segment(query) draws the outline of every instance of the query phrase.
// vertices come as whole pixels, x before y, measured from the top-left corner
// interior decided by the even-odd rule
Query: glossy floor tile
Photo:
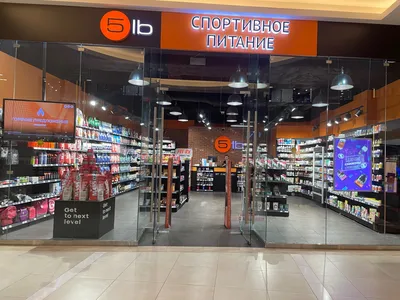
[[[4,247],[0,248],[0,272],[0,300],[68,300],[72,299],[99,300],[111,299],[160,300],[240,300],[244,299],[261,300],[399,300],[400,252],[360,251],[336,251],[276,250],[245,248],[169,247],[104,247],[100,248],[82,247]]]

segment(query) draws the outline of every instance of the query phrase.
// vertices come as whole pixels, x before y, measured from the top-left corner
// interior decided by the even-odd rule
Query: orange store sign
[[[231,141],[228,137],[224,136],[219,136],[214,142],[214,146],[216,150],[220,153],[226,153],[230,150],[232,146],[232,142]]]
[[[250,18],[246,17],[190,14],[162,12],[162,21],[161,48],[175,50],[211,51],[218,52],[234,52],[268,54],[317,56],[317,21],[285,20],[280,19]]]

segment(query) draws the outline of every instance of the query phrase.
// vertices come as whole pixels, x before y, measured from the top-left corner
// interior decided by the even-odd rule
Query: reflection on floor
[[[288,201],[290,213],[290,217],[266,217],[256,216],[254,227],[258,234],[269,243],[312,244],[339,244],[375,245],[400,245],[400,235],[384,235],[373,231],[359,224],[328,209],[327,210],[308,199],[300,197],[289,197]],[[240,234],[239,221],[242,209],[241,194],[232,193],[232,229],[227,231],[224,227],[224,209],[225,193],[211,193],[191,192],[189,201],[176,213],[172,213],[172,228],[168,230],[162,229],[157,239],[157,245],[188,246],[230,246],[243,247],[247,245],[246,241]],[[117,197],[116,208],[115,229],[103,236],[101,240],[120,241],[136,241],[137,231],[137,212],[138,190]],[[47,220],[9,233],[1,236],[1,239],[52,239],[53,221]],[[148,230],[140,241],[141,245],[152,245],[152,233]],[[252,247],[262,247],[263,243],[252,234]],[[246,237],[249,237],[250,226],[246,224],[243,228]],[[164,214],[162,214],[160,224],[164,224]],[[143,213],[141,213],[139,222],[144,220]]]
[[[163,247],[92,247],[58,247],[0,247],[0,267],[7,275],[0,278],[0,299],[7,300],[81,300],[126,300],[130,299],[149,300],[241,300],[245,299],[264,300],[399,300],[398,288],[400,284],[400,252],[358,251],[292,251],[243,248]]]
[[[267,243],[290,243],[313,244],[330,244],[347,244],[370,245],[400,245],[400,235],[396,235],[388,234],[386,235],[378,233],[329,209],[325,209],[312,201],[301,197],[289,197],[288,201],[290,214],[289,218],[275,217],[267,217],[267,224],[266,237]],[[261,230],[261,225],[265,225],[265,220],[260,220],[259,217],[256,221],[256,228]],[[266,229],[261,233],[264,235]]]
[[[233,247],[243,247],[247,246],[247,240],[240,234],[239,221],[240,213],[242,209],[241,194],[236,193],[232,194],[232,229],[228,230],[224,228],[225,193],[210,193],[190,192],[189,202],[184,205],[180,210],[172,215],[172,227],[168,230],[160,228],[160,233],[157,237],[157,241],[156,245],[163,246],[210,246]],[[152,232],[145,233],[140,242],[141,245],[152,245]],[[263,247],[264,243],[259,240],[256,236],[252,236],[252,246],[257,247]],[[246,225],[244,229],[245,235],[248,239],[250,238],[249,231],[249,225]],[[164,214],[162,214],[162,226],[164,223]]]

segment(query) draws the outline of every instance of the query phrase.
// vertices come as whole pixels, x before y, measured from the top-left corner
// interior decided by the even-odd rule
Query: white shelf
[[[56,179],[52,180],[49,180],[39,181],[35,183],[30,183],[32,182],[26,183],[14,184],[0,185],[0,189],[3,188],[7,188],[23,186],[33,185],[44,184],[49,183],[60,182],[60,179]]]
[[[6,207],[19,205],[29,203],[43,200],[48,199],[58,198],[57,199],[57,201],[60,197],[60,195],[53,195],[55,196],[50,196],[32,199],[33,200],[22,201],[16,202],[12,202],[8,204],[2,205],[0,205],[0,208],[4,208]]]

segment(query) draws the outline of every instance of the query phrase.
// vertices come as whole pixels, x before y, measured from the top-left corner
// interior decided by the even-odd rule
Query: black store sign
[[[53,238],[74,238],[97,239],[114,228],[115,212],[115,197],[102,201],[103,202],[91,201],[56,201],[53,231]]]
[[[98,8],[40,5],[14,4],[8,4],[2,3],[0,6],[0,39],[35,41],[104,44],[120,45],[138,47],[160,47],[161,25],[161,12],[122,10],[114,10]],[[122,39],[114,38],[119,35]]]
[[[46,42],[101,44],[128,46],[146,48],[160,48],[161,26],[161,12],[125,10],[98,8],[61,6],[1,3],[0,8],[0,39]],[[400,60],[400,44],[398,40],[400,33],[400,26],[390,25],[332,22],[318,21],[317,56],[328,56],[368,58],[378,58]]]

